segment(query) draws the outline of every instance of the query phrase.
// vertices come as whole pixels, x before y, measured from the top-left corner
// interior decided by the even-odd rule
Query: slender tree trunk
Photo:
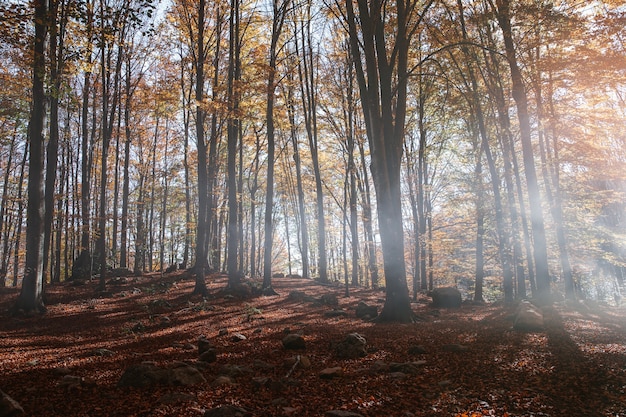
[[[298,134],[295,119],[295,109],[293,103],[293,91],[290,84],[288,91],[288,105],[287,109],[290,123],[290,134],[293,151],[293,158],[295,166],[296,180],[296,186],[300,235],[300,250],[302,261],[302,278],[310,278],[309,253],[309,247],[308,224],[307,220],[304,196],[304,188],[302,178],[301,160],[300,156]]]
[[[145,176],[143,172],[140,172],[138,182],[136,217],[135,257],[133,270],[135,275],[140,276],[145,269],[146,238],[144,215],[145,207]]]
[[[17,186],[18,190],[17,201],[18,199],[18,208],[17,213],[18,213],[16,221],[17,225],[14,235],[15,243],[13,261],[13,278],[12,285],[13,287],[17,286],[19,267],[19,260],[21,249],[22,226],[23,222],[23,208],[24,204],[23,197],[23,186],[26,168],[27,164],[26,163],[29,156],[29,141],[27,140],[24,147],[22,161],[20,167],[20,173]]]
[[[543,120],[545,116],[544,114],[543,97],[541,85],[541,75],[538,70],[534,84],[534,88],[539,122],[538,130],[539,136],[539,143],[541,162],[541,169],[546,191],[546,196],[550,204],[551,212],[556,231],[557,243],[559,249],[561,268],[565,289],[566,297],[571,300],[576,299],[572,269],[569,258],[569,252],[567,246],[567,235],[563,219],[562,203],[559,176],[559,164],[556,131],[554,127],[549,130],[552,132],[553,153],[549,152],[548,128],[544,127]],[[554,121],[558,117],[555,113],[552,103],[552,94],[550,94],[548,99],[550,115],[548,120],[551,125],[554,126]],[[539,52],[539,48],[537,48],[536,59],[540,59]],[[550,77],[550,91],[553,91],[551,76]]]
[[[204,85],[205,77],[204,73],[205,53],[205,18],[206,0],[199,0],[198,7],[196,58],[194,63],[196,71],[195,90],[196,112],[196,130],[198,181],[198,214],[196,236],[195,286],[193,292],[204,297],[208,296],[208,290],[206,286],[204,274],[207,261],[206,242],[208,235],[207,215],[208,203],[208,184],[209,180],[207,168],[208,159],[205,137],[205,120],[206,112],[203,105],[204,97]]]
[[[180,83],[183,112],[183,160],[184,176],[185,198],[185,237],[182,263],[181,265],[182,269],[187,269],[189,263],[192,229],[191,224],[192,220],[191,201],[191,182],[189,156],[190,124],[191,116],[191,112],[190,108],[191,104],[192,82],[188,89],[185,82],[187,77],[185,63],[182,57],[181,51],[180,78]]]
[[[92,266],[90,245],[91,239],[90,214],[91,188],[91,179],[93,132],[89,134],[89,114],[91,86],[91,74],[90,70],[86,70],[84,74],[82,97],[81,120],[81,160],[80,203],[81,225],[79,256],[74,262],[72,270],[72,275],[71,279],[86,279],[91,277],[92,273]],[[91,68],[92,54],[93,4],[90,0],[86,1],[87,21],[86,25],[87,31],[87,45],[86,58],[87,62],[85,68]],[[92,116],[95,117],[95,111]]]
[[[60,69],[63,50],[63,40],[59,37],[58,20],[59,5],[57,0],[51,0],[49,4],[49,9],[48,13],[50,38],[49,42],[50,70],[50,75],[52,90],[48,97],[50,107],[48,144],[46,150],[46,160],[44,206],[44,220],[43,263],[43,281],[47,280],[48,268],[50,261],[50,251],[52,236],[52,227],[54,216],[55,189],[58,161],[59,133],[59,101],[60,79],[61,73]]]
[[[238,269],[239,229],[236,164],[237,150],[239,143],[240,122],[239,115],[239,92],[235,87],[237,82],[240,78],[239,57],[239,0],[231,0],[229,60],[227,92],[228,96],[229,114],[227,132],[227,172],[228,206],[227,253],[226,267],[229,278],[228,286],[232,288],[238,286],[241,280],[241,273]]]
[[[274,233],[273,231],[274,187],[275,147],[274,104],[274,100],[276,89],[276,67],[278,55],[278,44],[286,14],[287,8],[290,4],[290,0],[274,0],[273,5],[273,20],[271,41],[269,55],[269,59],[266,101],[266,127],[268,143],[267,146],[267,169],[266,192],[266,201],[264,219],[265,236],[264,251],[264,268],[262,290],[266,295],[272,295],[276,294],[272,287],[271,279],[272,277],[272,254]]]
[[[9,252],[9,245],[11,225],[9,221],[5,221],[5,216],[8,220],[8,193],[10,176],[13,158],[15,152],[17,135],[17,127],[11,139],[7,161],[5,168],[2,191],[2,196],[0,202],[0,234],[3,243],[2,258],[0,262],[0,287],[5,287],[8,266]]]
[[[250,191],[250,242],[250,273],[252,277],[256,277],[257,273],[256,264],[257,260],[256,255],[257,247],[256,214],[256,194],[259,188],[258,182],[259,164],[261,145],[260,134],[255,131],[255,154],[252,172],[253,170]]]
[[[318,252],[318,273],[320,282],[328,283],[328,263],[326,245],[326,226],[324,210],[324,196],[318,152],[317,105],[317,89],[312,42],[310,30],[310,12],[311,4],[307,2],[307,18],[302,20],[301,28],[302,38],[302,50],[296,53],[301,53],[301,58],[298,65],[298,71],[300,80],[302,103],[304,118],[312,161],[316,187],[317,230]],[[296,40],[296,49],[298,44]]]
[[[486,60],[492,64],[487,66],[487,72],[491,81],[491,88],[495,96],[495,105],[501,130],[500,141],[504,166],[504,176],[507,192],[507,197],[513,233],[514,263],[516,269],[517,283],[517,298],[524,298],[526,294],[526,286],[523,265],[521,264],[523,255],[519,238],[520,229],[523,234],[527,256],[528,274],[533,292],[535,292],[534,265],[527,222],[525,205],[522,193],[521,181],[510,130],[509,110],[505,100],[503,88],[501,84],[501,77],[498,70],[498,58],[492,50],[489,54],[485,53]],[[519,201],[519,213],[515,199],[515,190],[517,190]],[[488,28],[489,39],[494,38]],[[522,224],[520,227],[520,219]]]
[[[157,180],[156,169],[157,160],[156,155],[157,145],[160,134],[160,115],[156,115],[154,136],[152,146],[151,176],[150,177],[150,196],[148,214],[148,252],[147,256],[148,264],[148,269],[150,272],[154,271],[154,252],[156,228],[155,221],[156,185]]]
[[[165,265],[165,234],[167,223],[168,184],[169,171],[168,162],[169,134],[169,119],[166,119],[165,136],[165,143],[162,176],[163,192],[160,219],[160,231],[159,264],[160,271],[162,276],[166,268]],[[175,239],[172,235],[170,239]]]
[[[363,179],[359,183],[359,187],[362,203],[362,219],[365,236],[365,250],[367,254],[367,265],[370,277],[371,286],[378,289],[379,283],[376,246],[373,228],[373,220],[370,183],[365,155],[365,148],[362,140],[360,138],[357,142],[359,150],[361,169]]]
[[[130,146],[132,141],[131,122],[131,107],[132,101],[131,74],[130,55],[128,55],[126,63],[125,98],[124,113],[124,120],[125,130],[123,175],[122,194],[122,208],[121,219],[120,242],[120,268],[128,268],[128,256],[127,252],[128,244],[128,219],[129,205],[130,183]]]

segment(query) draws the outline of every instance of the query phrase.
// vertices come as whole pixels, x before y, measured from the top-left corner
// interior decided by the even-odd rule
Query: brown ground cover
[[[544,311],[546,329],[541,333],[524,333],[512,331],[513,306],[465,304],[458,310],[434,310],[425,296],[412,305],[419,320],[412,324],[376,324],[355,318],[354,310],[359,301],[382,306],[383,291],[350,288],[351,296],[345,297],[343,288],[322,286],[308,280],[281,278],[274,281],[278,296],[257,297],[245,300],[224,296],[225,278],[216,276],[206,279],[213,296],[206,300],[191,297],[193,282],[180,273],[133,278],[123,285],[110,285],[107,296],[95,296],[95,282],[80,286],[65,284],[50,286],[47,291],[48,314],[38,317],[0,317],[0,389],[20,403],[28,416],[65,417],[128,416],[203,416],[205,410],[231,403],[247,410],[250,416],[324,416],[328,410],[346,410],[366,416],[626,416],[626,316],[624,308],[558,303]],[[121,388],[116,385],[125,369],[144,360],[164,367],[181,361],[195,364],[198,357],[196,346],[200,336],[204,336],[216,347],[217,361],[198,367],[208,382],[190,386],[161,386],[145,388]],[[368,355],[357,359],[338,359],[332,346],[355,331],[367,339]],[[303,334],[307,349],[298,351],[284,350],[281,341],[287,332]],[[337,294],[337,307],[288,296],[297,289],[316,299],[325,294]],[[215,380],[225,365],[238,365],[243,372],[233,377],[233,384],[215,385]],[[17,295],[17,289],[0,289],[0,309],[6,312]],[[339,366],[343,372],[331,379],[320,378],[321,370]],[[288,360],[297,356],[309,359],[310,367],[295,366]],[[328,311],[343,309],[347,316],[327,317]],[[407,366],[396,372],[393,363],[414,364],[419,370]],[[242,333],[247,340],[233,341],[234,333]]]

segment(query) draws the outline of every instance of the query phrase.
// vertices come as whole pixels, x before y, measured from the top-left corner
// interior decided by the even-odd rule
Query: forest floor
[[[352,288],[346,298],[344,288],[320,285],[306,279],[274,278],[274,286],[279,295],[240,299],[222,294],[227,279],[213,275],[206,280],[212,296],[205,300],[191,295],[194,282],[180,273],[129,278],[127,283],[108,286],[107,296],[95,296],[96,281],[78,287],[67,283],[47,287],[47,314],[34,317],[0,317],[0,389],[20,404],[28,416],[54,417],[139,416],[190,416],[217,415],[206,411],[229,403],[246,410],[249,416],[319,416],[330,415],[395,416],[626,416],[626,308],[593,305],[557,303],[544,310],[545,330],[534,334],[512,330],[515,306],[465,304],[459,309],[434,309],[425,295],[412,305],[418,320],[413,324],[377,324],[356,318],[355,307],[361,301],[382,307],[384,291]],[[164,368],[185,362],[198,368],[206,381],[191,385],[133,388],[117,386],[126,368],[145,361]],[[367,340],[367,356],[354,359],[338,359],[333,346],[355,331]],[[198,341],[203,335],[215,348],[218,357],[211,363],[198,363]],[[282,340],[289,331],[303,335],[307,347],[296,351],[283,348]],[[18,289],[4,288],[0,290],[0,309],[5,313],[18,294]],[[332,305],[333,297],[324,294],[335,294],[339,305]],[[325,414],[331,410],[343,410],[343,414]],[[339,368],[324,376],[327,368]],[[237,333],[247,337],[236,340]],[[216,378],[226,373],[230,378]]]

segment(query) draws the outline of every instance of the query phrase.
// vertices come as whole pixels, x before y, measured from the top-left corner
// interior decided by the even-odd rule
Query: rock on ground
[[[440,308],[461,308],[462,299],[460,291],[454,287],[440,287],[435,289],[429,294],[432,298],[433,302],[433,307]]]
[[[544,330],[544,320],[542,311],[537,307],[524,299],[519,305],[513,327],[516,330],[530,332],[538,332]]]

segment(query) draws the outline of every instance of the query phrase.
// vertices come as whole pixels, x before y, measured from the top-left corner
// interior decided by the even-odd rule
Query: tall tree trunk
[[[8,220],[8,193],[10,176],[13,158],[15,152],[17,136],[17,126],[11,139],[7,161],[5,168],[2,191],[2,196],[0,202],[0,236],[3,243],[2,258],[0,262],[0,287],[5,287],[7,274],[9,255],[9,246],[11,225],[10,221],[5,221],[5,216]]]
[[[516,104],[519,122],[525,175],[526,179],[530,209],[533,243],[533,248],[538,296],[543,302],[548,302],[550,295],[550,282],[544,221],[541,196],[537,179],[533,147],[531,137],[531,127],[529,115],[527,94],[521,71],[517,62],[517,56],[512,34],[510,18],[510,0],[496,0],[497,6],[496,12],[499,25],[502,31],[507,60],[510,68],[512,85],[512,94]]]
[[[274,188],[275,146],[274,105],[274,99],[277,85],[275,80],[276,78],[276,67],[278,55],[278,43],[282,30],[284,21],[286,16],[287,8],[290,4],[290,0],[273,0],[273,18],[272,31],[269,56],[268,74],[266,96],[266,127],[268,143],[267,146],[267,169],[266,192],[266,199],[264,219],[265,236],[264,249],[264,266],[262,290],[265,295],[272,295],[276,294],[272,287],[271,279],[272,277],[272,259],[273,239],[274,235],[273,228]]]
[[[229,116],[227,130],[227,172],[228,206],[227,251],[227,272],[229,277],[228,286],[232,288],[238,286],[241,280],[241,273],[238,269],[239,229],[236,164],[237,150],[239,143],[240,124],[239,105],[239,90],[235,87],[240,78],[239,57],[239,0],[231,0],[229,58],[227,91]]]
[[[155,214],[156,192],[156,184],[157,180],[156,175],[156,166],[157,162],[156,153],[158,141],[160,134],[160,115],[157,113],[155,124],[154,136],[152,146],[151,176],[150,177],[150,194],[148,214],[148,252],[147,256],[148,264],[148,269],[150,272],[154,271],[154,263],[155,227],[156,227],[154,218]]]
[[[17,225],[14,235],[15,242],[13,260],[13,278],[12,285],[13,287],[17,286],[19,267],[19,260],[21,249],[21,242],[23,218],[23,207],[24,203],[23,198],[23,186],[26,168],[27,164],[26,163],[29,156],[29,141],[27,140],[24,147],[22,161],[20,167],[20,173],[17,185],[18,193],[17,198],[18,202],[17,217],[16,221]]]
[[[185,62],[182,58],[182,53],[181,51],[180,74],[180,90],[182,102],[183,126],[183,160],[184,176],[185,198],[185,237],[183,253],[183,257],[181,265],[182,269],[187,269],[189,262],[192,231],[191,223],[192,219],[191,200],[191,181],[189,157],[190,124],[191,118],[191,97],[193,89],[192,83],[190,83],[190,88],[186,88],[186,82],[187,76]]]
[[[50,107],[49,126],[49,136],[46,151],[46,160],[44,206],[44,220],[43,263],[43,275],[44,283],[47,279],[48,269],[50,261],[50,251],[52,236],[52,225],[54,217],[54,204],[56,191],[55,187],[58,161],[59,133],[59,101],[61,69],[63,50],[63,39],[59,35],[58,25],[63,23],[58,21],[59,5],[57,0],[51,0],[48,13],[50,38],[49,44],[50,68],[50,81],[52,85],[52,90],[48,97]]]
[[[557,245],[559,249],[561,268],[565,289],[566,297],[573,301],[576,297],[572,271],[567,244],[567,235],[563,219],[562,202],[559,175],[559,164],[557,140],[554,125],[558,116],[555,114],[552,97],[552,77],[549,75],[549,85],[550,93],[548,99],[550,113],[548,119],[551,126],[545,127],[543,122],[545,115],[541,82],[541,73],[538,69],[534,82],[534,87],[539,124],[538,129],[542,176],[544,177],[545,189],[556,231]],[[553,145],[551,154],[548,138],[550,130]],[[536,48],[536,58],[537,62],[541,58],[539,48]]]
[[[145,224],[144,214],[145,208],[145,175],[140,170],[138,182],[136,218],[135,256],[133,270],[135,275],[140,276],[145,269],[146,239]]]
[[[113,134],[113,128],[117,111],[122,60],[122,49],[121,42],[117,49],[117,57],[113,77],[113,85],[111,89],[111,75],[113,46],[104,41],[104,27],[101,27],[102,44],[101,49],[101,69],[102,99],[102,145],[100,181],[99,220],[98,230],[97,251],[99,258],[100,274],[98,289],[103,292],[106,286],[107,261],[106,230],[108,205],[107,196],[108,172],[108,157],[110,144]],[[125,29],[122,27],[119,34],[120,40],[124,38]]]
[[[25,269],[21,291],[11,310],[13,314],[23,312],[27,314],[34,313],[44,313],[46,309],[43,302],[44,287],[43,274],[43,182],[44,160],[43,156],[45,119],[46,113],[46,99],[44,87],[44,80],[46,72],[45,51],[45,44],[47,36],[48,11],[44,0],[33,0],[35,33],[33,48],[33,54],[32,105],[29,126],[30,154],[29,160],[27,221]]]
[[[130,55],[128,55],[126,62],[125,97],[124,114],[124,123],[125,127],[124,134],[125,135],[124,148],[123,180],[122,189],[122,208],[121,219],[120,242],[120,268],[128,268],[128,256],[127,252],[128,244],[128,219],[129,205],[130,183],[130,147],[132,139],[131,124],[132,87],[131,82],[131,74]]]
[[[503,87],[501,83],[502,78],[499,72],[498,65],[499,58],[492,49],[489,53],[485,52],[485,61],[491,63],[486,66],[488,77],[491,83],[490,89],[494,92],[497,115],[501,131],[500,138],[504,168],[504,177],[506,186],[508,203],[513,233],[514,263],[516,270],[517,281],[516,286],[518,298],[524,298],[526,294],[526,286],[524,270],[522,263],[522,251],[519,239],[520,231],[523,235],[527,255],[528,275],[532,290],[535,292],[534,267],[532,252],[524,199],[522,193],[521,180],[510,129],[509,109],[506,103]],[[493,35],[487,26],[488,37],[493,45]],[[516,202],[516,190],[519,201],[519,211]]]
[[[169,119],[166,119],[164,153],[162,173],[162,185],[163,183],[162,200],[160,218],[159,261],[159,267],[162,276],[166,268],[165,265],[165,234],[167,223],[167,212],[169,176],[168,158],[169,138]],[[175,239],[172,235],[170,238]]]
[[[311,1],[306,4],[307,10],[307,17],[302,19],[301,28],[302,39],[301,58],[298,65],[303,112],[313,167],[316,187],[317,230],[318,252],[318,273],[320,282],[328,282],[328,265],[326,245],[326,228],[324,208],[324,197],[318,151],[317,106],[317,86],[310,26],[311,18]],[[298,43],[296,39],[296,48],[298,48]]]
[[[408,60],[410,37],[419,21],[432,2],[425,5],[421,16],[414,10],[415,4],[402,0],[395,1],[393,11],[395,15],[393,44],[389,45],[385,23],[383,9],[387,3],[376,1],[357,0],[358,12],[358,25],[352,1],[346,1],[347,17],[352,53],[361,95],[361,99],[372,158],[372,170],[378,205],[378,217],[383,254],[386,285],[386,300],[380,316],[381,321],[410,322],[413,316],[406,279],[406,269],[404,257],[404,237],[401,202],[401,166],[404,138],[407,98]],[[420,18],[415,22],[409,22],[410,15]],[[388,56],[388,50],[394,51]]]
[[[359,149],[359,153],[362,176],[362,180],[358,182],[358,187],[362,202],[362,219],[365,236],[365,250],[367,254],[367,267],[369,274],[372,288],[378,288],[379,283],[376,246],[373,228],[372,206],[371,197],[370,183],[366,161],[364,144],[362,139],[358,139],[357,144]]]
[[[91,241],[90,213],[91,189],[91,181],[93,129],[90,136],[89,125],[89,116],[91,85],[92,40],[93,24],[93,4],[91,0],[87,0],[86,5],[86,9],[87,49],[85,53],[87,62],[85,66],[86,70],[83,77],[82,103],[81,112],[81,160],[80,203],[81,225],[79,256],[74,262],[73,266],[71,279],[86,279],[91,277],[92,273],[92,265],[90,245]],[[95,118],[95,111],[91,116]],[[96,127],[94,122],[91,127]]]
[[[209,195],[208,194],[208,159],[205,137],[205,121],[206,111],[204,107],[204,85],[205,77],[204,73],[205,55],[205,18],[206,0],[199,0],[198,7],[196,58],[194,63],[196,71],[195,90],[196,112],[196,130],[198,182],[198,212],[196,236],[195,286],[193,292],[204,297],[208,296],[208,290],[206,286],[204,274],[208,255],[206,251],[206,240],[208,236],[207,212]]]
[[[300,237],[300,250],[302,261],[302,278],[310,278],[309,253],[309,247],[308,224],[307,220],[304,196],[304,188],[302,178],[302,171],[299,147],[299,141],[295,117],[295,110],[293,102],[293,92],[290,81],[287,93],[288,99],[287,109],[290,125],[290,136],[293,149],[293,158],[295,166],[297,202],[298,208],[298,214]]]

